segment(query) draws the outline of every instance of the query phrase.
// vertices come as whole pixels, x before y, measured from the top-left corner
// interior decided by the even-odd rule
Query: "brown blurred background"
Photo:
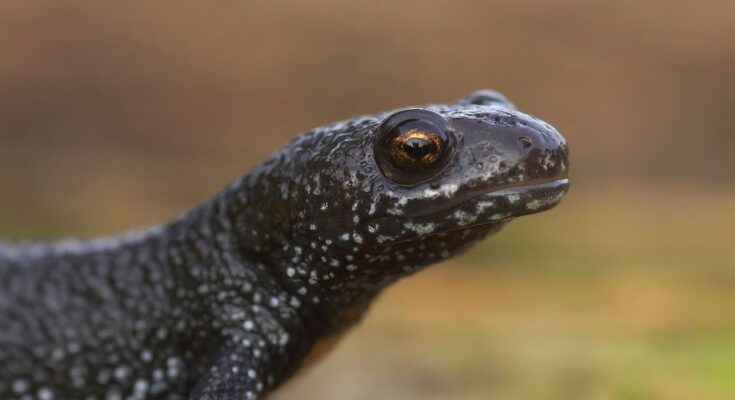
[[[0,236],[7,239],[107,234],[167,219],[200,202],[300,132],[332,121],[402,106],[451,101],[481,87],[501,90],[522,109],[555,125],[567,137],[572,154],[572,192],[561,206],[549,213],[519,220],[469,253],[394,286],[378,303],[363,325],[330,356],[279,394],[284,399],[735,399],[735,138],[735,1],[599,1],[575,0],[366,2],[326,0],[303,2],[236,1],[200,2],[10,0],[0,3]]]

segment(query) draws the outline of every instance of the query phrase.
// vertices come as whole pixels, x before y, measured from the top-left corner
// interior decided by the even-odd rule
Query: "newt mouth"
[[[477,228],[491,230],[504,224],[509,220],[520,216],[538,213],[550,209],[559,203],[569,189],[569,178],[541,180],[519,184],[510,184],[490,191],[474,190],[463,193],[455,198],[434,204],[429,207],[417,205],[406,210],[402,215],[386,216],[372,220],[379,225],[389,224],[398,229],[394,235],[387,235],[384,241],[379,241],[383,246],[405,242],[417,239]]]
[[[487,193],[483,198],[497,203],[508,210],[506,219],[542,212],[554,207],[559,203],[569,190],[569,178],[559,179],[527,185],[506,188]]]
[[[495,216],[504,213],[508,214],[507,218],[540,212],[550,208],[557,204],[568,191],[569,187],[569,178],[564,178],[540,180],[525,182],[521,184],[513,183],[495,187],[490,191],[479,188],[465,192],[452,199],[437,203],[431,206],[426,206],[412,210],[408,210],[400,218],[424,218],[454,209],[467,209],[474,206],[476,213],[480,214],[484,211],[492,209]]]
[[[504,199],[508,202],[509,208],[517,210],[521,207],[528,211],[520,215],[529,214],[542,211],[552,207],[558,203],[569,190],[569,178],[565,178],[536,182],[529,184],[498,189],[487,193],[481,197],[493,199]]]

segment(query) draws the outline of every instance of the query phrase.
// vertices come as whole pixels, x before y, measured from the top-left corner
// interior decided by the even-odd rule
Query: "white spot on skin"
[[[114,370],[113,374],[116,380],[122,382],[126,380],[128,378],[130,371],[127,367],[123,366],[120,366]]]
[[[490,219],[494,221],[503,219],[507,217],[509,215],[507,214],[495,214],[491,216]]]
[[[171,379],[175,379],[179,375],[182,364],[180,359],[176,357],[172,357],[166,360],[167,370],[166,375]]]
[[[144,350],[141,354],[141,359],[145,362],[147,363],[152,361],[153,360],[153,356],[152,352],[148,350]]]
[[[152,375],[155,381],[161,381],[163,380],[165,376],[164,372],[160,369],[155,369],[157,370],[154,370]]]
[[[526,208],[533,211],[537,210],[543,207],[552,205],[560,201],[564,194],[565,193],[559,193],[549,198],[541,199],[537,199],[530,201],[526,204]]]
[[[424,192],[424,196],[428,198],[443,197],[449,198],[453,196],[459,189],[459,185],[454,183],[449,184],[445,184],[436,189],[427,188]]]
[[[418,234],[423,235],[429,234],[435,231],[436,228],[436,224],[431,222],[423,224],[421,224],[410,222],[406,222],[403,226],[408,229]]]
[[[478,214],[482,213],[487,209],[495,206],[495,205],[494,201],[479,201],[476,205],[476,210]]]
[[[76,354],[77,353],[81,350],[81,345],[80,347],[79,343],[73,342],[67,346],[68,351],[72,354]]]
[[[279,344],[280,346],[284,346],[289,342],[290,338],[289,334],[286,332],[282,332],[280,336],[279,337]]]
[[[476,221],[478,217],[474,215],[470,215],[465,212],[461,210],[457,210],[453,215],[453,216],[457,221],[458,225],[462,226]]]
[[[340,240],[345,241],[351,240],[350,239],[350,235],[347,233],[344,234],[340,236]]]
[[[526,204],[526,208],[530,210],[537,210],[543,206],[546,205],[546,202],[538,199],[530,201]]]
[[[363,239],[361,235],[356,233],[353,233],[353,240],[357,243],[359,244],[363,242]]]
[[[110,390],[106,393],[105,400],[122,400],[122,395],[119,390],[115,388]]]
[[[24,393],[29,389],[29,385],[28,381],[22,379],[18,379],[12,382],[12,389],[16,394],[20,394]]]
[[[520,198],[520,195],[514,193],[507,196],[507,200],[512,204],[516,203]]]
[[[54,398],[53,393],[49,388],[42,388],[38,390],[38,399],[41,400],[51,400]]]
[[[96,377],[98,383],[103,384],[105,384],[109,382],[111,375],[109,370],[104,369],[100,371],[99,371]]]
[[[63,349],[59,348],[52,350],[52,358],[55,360],[60,360],[64,357],[65,353]]]
[[[135,395],[139,398],[144,398],[148,390],[148,382],[142,379],[140,379],[135,382],[134,387],[134,391]]]
[[[246,320],[243,324],[243,328],[246,330],[250,331],[254,329],[254,324],[252,320]]]
[[[387,210],[387,213],[393,215],[401,215],[405,212],[403,210],[396,207],[395,207]]]

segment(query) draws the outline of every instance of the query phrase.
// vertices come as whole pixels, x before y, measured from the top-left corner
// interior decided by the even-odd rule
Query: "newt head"
[[[410,108],[363,117],[319,128],[299,137],[275,156],[270,174],[281,174],[281,179],[269,179],[273,191],[288,211],[288,216],[280,218],[287,244],[284,263],[289,265],[285,279],[304,293],[320,293],[319,297],[339,293],[346,304],[363,292],[373,293],[399,277],[451,256],[500,228],[513,218],[550,209],[558,203],[568,190],[568,150],[565,140],[551,125],[521,112],[497,92],[481,91],[454,103]]]

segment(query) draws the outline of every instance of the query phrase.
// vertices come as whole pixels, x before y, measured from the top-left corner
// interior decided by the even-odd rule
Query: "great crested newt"
[[[520,112],[498,92],[483,90],[449,104],[423,106],[365,116],[317,128],[302,134],[206,202],[166,224],[112,238],[46,243],[0,243],[0,399],[39,400],[207,399],[237,400],[262,398],[287,379],[332,338],[358,322],[370,303],[386,286],[429,265],[445,260],[498,230],[515,217],[544,211],[556,205],[568,190],[568,150],[565,140],[551,125]]]

